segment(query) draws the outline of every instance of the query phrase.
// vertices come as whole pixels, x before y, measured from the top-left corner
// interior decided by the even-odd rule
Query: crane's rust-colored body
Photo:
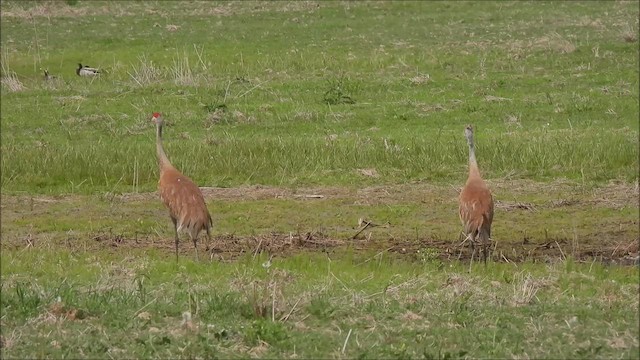
[[[203,196],[198,186],[188,177],[180,173],[169,161],[163,148],[162,139],[163,117],[158,113],[153,113],[153,120],[156,124],[157,129],[156,138],[156,147],[160,170],[160,176],[158,187],[160,196],[164,204],[169,210],[170,216],[174,226],[175,234],[175,240],[176,262],[178,259],[178,245],[179,241],[178,232],[183,231],[188,233],[194,245],[197,259],[198,259],[197,238],[201,231],[205,230],[208,242],[210,243],[210,230],[212,226],[212,220]]]
[[[463,226],[463,233],[465,237],[465,241],[470,240],[472,249],[472,260],[475,253],[475,244],[478,239],[483,246],[483,254],[485,265],[487,257],[487,248],[491,235],[491,228],[494,212],[494,205],[492,195],[489,189],[481,177],[476,160],[472,126],[468,125],[465,129],[465,134],[469,147],[469,173],[467,181],[460,194],[459,199],[459,216]]]

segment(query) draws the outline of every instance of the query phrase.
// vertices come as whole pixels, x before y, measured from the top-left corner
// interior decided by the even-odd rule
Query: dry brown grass
[[[540,47],[560,53],[565,54],[574,52],[576,50],[576,46],[570,41],[556,32],[538,39],[535,44]]]
[[[540,281],[535,279],[529,274],[523,275],[519,273],[516,277],[516,281],[514,281],[514,290],[513,297],[511,302],[512,306],[516,306],[516,307],[529,305],[536,299],[536,295],[542,286],[543,285]]]
[[[272,11],[277,12],[303,12],[312,13],[321,7],[321,3],[312,1],[301,1],[289,2],[279,1],[273,2],[251,1],[230,1],[217,6],[208,1],[177,2],[169,11],[166,6],[158,6],[153,2],[127,2],[123,1],[109,2],[85,2],[71,6],[62,1],[52,1],[34,2],[28,5],[15,2],[3,2],[0,14],[1,18],[16,18],[30,20],[35,17],[75,17],[104,15],[121,16],[138,16],[142,14],[165,16],[175,15],[176,11],[188,16],[208,16],[223,17],[240,14]]]
[[[16,73],[9,68],[7,64],[6,60],[2,59],[0,67],[3,75],[1,81],[2,87],[9,91],[14,92],[18,92],[24,90],[25,88],[21,81],[19,79]]]
[[[512,126],[522,127],[521,122],[521,117],[520,115],[510,114],[505,118],[505,124]]]
[[[629,43],[636,42],[638,38],[638,31],[634,30],[632,26],[627,25],[623,30],[621,35],[624,41],[629,42]]]
[[[162,78],[163,74],[162,70],[155,65],[152,60],[147,59],[145,55],[144,55],[139,58],[139,64],[133,67],[132,71],[128,73],[131,78],[140,86],[144,86],[158,81]]]
[[[197,85],[197,80],[195,75],[190,64],[189,58],[186,54],[182,57],[178,56],[173,58],[173,64],[170,68],[170,73],[173,78],[175,84],[183,86],[193,86]]]
[[[420,74],[416,76],[415,76],[410,79],[411,84],[414,85],[422,85],[427,83],[431,81],[431,78],[429,74]]]
[[[135,13],[129,4],[122,2],[113,2],[108,4],[96,6],[93,3],[88,6],[70,6],[62,1],[44,1],[36,3],[32,6],[17,5],[15,2],[3,4],[0,14],[1,18],[16,18],[30,20],[35,17],[70,17],[93,16],[109,14],[116,16],[134,15]]]
[[[25,88],[21,81],[20,81],[15,73],[11,72],[3,77],[1,81],[3,87],[9,91],[14,92],[16,92],[23,91]]]
[[[374,168],[369,168],[365,169],[357,169],[358,173],[366,177],[379,177],[379,175],[376,169]]]

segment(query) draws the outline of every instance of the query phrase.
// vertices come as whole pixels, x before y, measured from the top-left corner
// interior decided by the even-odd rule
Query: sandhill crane
[[[459,216],[463,226],[464,241],[470,240],[472,249],[472,260],[475,253],[475,245],[476,239],[480,240],[483,246],[483,254],[485,265],[487,257],[487,244],[490,240],[494,208],[493,198],[489,189],[481,177],[476,160],[473,136],[473,126],[467,125],[465,129],[465,136],[467,140],[469,148],[469,173],[467,181],[460,194],[459,199]]]
[[[84,66],[80,63],[78,63],[78,68],[76,69],[76,73],[78,76],[87,77],[91,77],[96,76],[100,74],[100,70],[88,66]]]
[[[170,216],[174,226],[175,234],[175,241],[176,261],[178,261],[178,244],[179,242],[178,231],[184,231],[188,233],[194,245],[196,254],[196,260],[198,259],[197,238],[201,230],[205,230],[208,242],[208,245],[211,241],[210,234],[210,229],[212,226],[212,220],[207,207],[203,196],[198,186],[188,177],[182,174],[175,168],[171,164],[164,150],[162,142],[163,117],[157,111],[152,118],[156,126],[156,148],[160,171],[160,175],[158,187],[160,196],[164,204],[169,210]]]

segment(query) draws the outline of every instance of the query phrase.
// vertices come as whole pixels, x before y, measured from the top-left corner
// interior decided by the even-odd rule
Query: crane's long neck
[[[475,176],[480,177],[480,175],[476,158],[475,152],[475,148],[474,143],[472,138],[468,140],[469,148],[469,177]]]
[[[162,140],[162,124],[158,124],[157,126],[156,141],[156,149],[160,168],[162,168],[168,166],[172,166],[164,150]]]

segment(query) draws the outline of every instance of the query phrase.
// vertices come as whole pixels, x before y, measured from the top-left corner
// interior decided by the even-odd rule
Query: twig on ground
[[[315,194],[312,194],[308,195],[294,195],[294,197],[301,198],[322,198],[326,197],[323,195]]]
[[[260,250],[260,247],[262,243],[262,238],[260,238],[260,240],[255,250],[252,258],[255,259],[256,255],[257,255],[259,250]]]
[[[394,248],[393,246],[379,252],[373,256],[362,262],[356,265],[357,266],[361,265],[368,262],[382,254],[389,251],[390,250]]]
[[[289,312],[289,313],[281,317],[280,320],[282,322],[286,322],[290,316],[294,311],[296,308],[298,304],[301,300],[301,298],[299,298],[293,306]]]
[[[348,333],[342,348],[342,354],[346,353],[345,352],[348,341],[352,332],[352,329],[350,329]]]
[[[133,318],[134,318],[143,310],[153,303],[158,299],[156,298],[155,298],[148,303],[135,312],[134,313],[132,317]]]
[[[243,93],[235,97],[235,99],[238,99],[246,95],[251,92],[257,88],[261,87],[261,86],[267,82],[269,81],[267,80],[261,83],[256,85]]]
[[[355,239],[359,234],[371,225],[371,222],[367,221],[365,221],[365,225],[350,239]]]
[[[555,243],[560,251],[562,255],[564,261],[565,259],[566,261],[566,257],[562,249],[557,241],[555,241]]]

